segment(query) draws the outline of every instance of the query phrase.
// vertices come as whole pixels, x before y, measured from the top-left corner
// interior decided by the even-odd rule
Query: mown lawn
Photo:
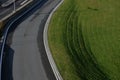
[[[61,6],[54,14],[50,23],[48,33],[49,45],[53,56],[59,70],[64,79],[65,80],[120,80],[120,29],[120,10],[119,12],[120,7],[119,2],[120,4],[120,0],[69,0],[64,0],[64,2]]]

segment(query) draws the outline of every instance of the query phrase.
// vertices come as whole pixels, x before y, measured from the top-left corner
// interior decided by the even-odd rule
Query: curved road
[[[48,0],[42,7],[35,12],[28,18],[19,25],[15,30],[15,31],[9,34],[9,40],[8,42],[9,46],[7,48],[9,52],[7,55],[5,62],[9,62],[5,64],[3,64],[10,68],[7,69],[9,70],[4,71],[4,74],[8,76],[5,80],[55,80],[55,78],[52,71],[48,61],[47,58],[44,47],[43,38],[43,32],[45,21],[46,21],[48,16],[50,12],[60,1],[61,0]]]

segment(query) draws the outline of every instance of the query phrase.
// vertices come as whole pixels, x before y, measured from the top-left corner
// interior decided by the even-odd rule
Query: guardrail
[[[46,1],[48,0],[40,0],[38,1],[37,2],[37,3],[33,5],[27,10],[24,12],[10,23],[7,27],[6,29],[3,33],[3,39],[1,41],[2,44],[1,45],[0,58],[0,80],[2,79],[2,75],[1,77],[2,73],[2,65],[4,52],[5,48],[4,50],[6,42],[9,31],[9,29],[13,26],[15,22],[21,18],[26,14],[36,7],[40,5],[42,2]]]

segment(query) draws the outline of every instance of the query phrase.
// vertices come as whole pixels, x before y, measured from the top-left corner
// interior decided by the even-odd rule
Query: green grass
[[[119,28],[120,22],[120,10],[119,12],[120,4],[119,6],[120,1],[119,0],[113,1],[115,0],[106,0],[108,1],[102,0],[64,0],[64,2],[59,9],[55,12],[53,17],[52,18],[49,28],[49,32],[48,36],[49,40],[49,45],[53,56],[59,70],[64,79],[65,80],[120,80],[120,61],[120,35],[119,37],[120,31],[120,26]]]

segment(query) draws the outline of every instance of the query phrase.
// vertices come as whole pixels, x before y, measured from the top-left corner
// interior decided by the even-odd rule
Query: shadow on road
[[[11,47],[10,49],[10,46],[6,45],[5,48],[5,56],[4,54],[3,59],[2,72],[2,80],[13,80],[13,74],[12,76],[13,71],[12,73],[13,69],[12,71],[13,65],[13,61],[14,51]]]
[[[43,36],[44,26],[47,19],[49,15],[50,14],[46,14],[46,16],[42,21],[40,25],[41,28],[39,28],[38,36],[37,39],[39,50],[41,54],[40,53],[41,57],[42,63],[47,76],[49,80],[56,80],[56,79],[52,70],[49,62],[47,56],[45,49],[43,40]]]

